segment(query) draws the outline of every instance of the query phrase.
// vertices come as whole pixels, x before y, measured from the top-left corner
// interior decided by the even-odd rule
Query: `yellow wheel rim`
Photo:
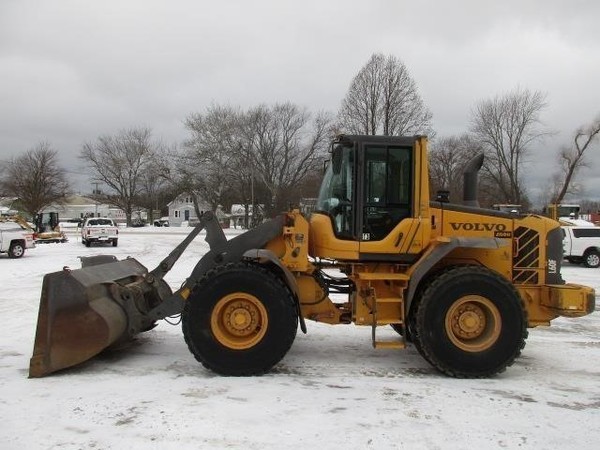
[[[500,335],[502,325],[500,314],[496,306],[488,299],[484,297],[476,295],[469,295],[461,298],[453,304],[446,314],[445,322],[446,332],[450,340],[459,348],[468,352],[478,352],[483,351],[491,347],[497,340]]]
[[[250,294],[241,292],[237,292],[228,295],[220,299],[214,307],[211,317],[211,328],[214,335],[218,342],[226,347],[237,350],[242,350],[250,348],[257,344],[264,336],[266,332],[268,324],[268,314],[263,304],[254,296]]]

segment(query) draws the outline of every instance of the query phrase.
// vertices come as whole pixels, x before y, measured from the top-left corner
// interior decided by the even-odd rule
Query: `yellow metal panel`
[[[549,293],[542,296],[542,305],[546,306],[560,316],[573,317],[580,317],[589,314],[594,311],[595,305],[595,294],[593,289],[588,287],[574,284],[566,284],[564,285],[554,285],[548,286]]]
[[[374,347],[377,349],[402,349],[406,348],[406,344],[402,341],[398,340],[399,341],[378,341],[374,342]]]
[[[303,317],[310,320],[332,324],[337,324],[341,323],[341,316],[344,311],[337,307],[326,294],[324,290],[310,274],[296,274],[296,278],[301,311]]]
[[[310,227],[309,251],[311,256],[315,257],[345,260],[358,260],[359,250],[359,246],[358,242],[354,241],[338,239],[334,234],[330,218],[323,214],[312,213]]]
[[[393,280],[397,281],[399,280],[403,281],[407,281],[411,278],[407,274],[403,273],[376,272],[357,272],[356,275],[359,278],[363,280]]]

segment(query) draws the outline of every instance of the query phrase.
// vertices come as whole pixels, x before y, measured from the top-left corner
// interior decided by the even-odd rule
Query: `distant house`
[[[71,220],[82,219],[86,217],[104,217],[111,218],[118,223],[126,223],[126,217],[125,212],[121,209],[95,200],[81,195],[73,195],[66,198],[65,203],[49,205],[40,212],[57,212],[61,221],[66,221]],[[146,214],[136,210],[132,216],[144,218]]]
[[[246,224],[246,205],[242,204],[233,204],[231,208],[230,219],[230,226],[237,228],[245,228]],[[252,219],[254,215],[254,210],[253,205],[248,205],[248,224],[252,224]],[[262,217],[264,209],[264,205],[256,205],[256,210],[258,217],[259,222]]]
[[[317,198],[301,198],[299,204],[300,211],[306,216],[308,217],[315,209],[316,208]]]
[[[13,203],[18,200],[17,198],[9,197],[0,197],[0,216],[4,216],[13,215],[18,213],[18,211],[14,209],[12,209]]]
[[[91,216],[102,217],[109,217],[110,206],[99,202],[90,198],[79,195],[73,195],[66,198],[64,202],[60,204],[52,204],[43,209],[41,212],[54,212],[58,213],[60,220],[65,221],[71,219],[80,219]]]
[[[169,218],[169,222],[170,226],[193,225],[198,222],[198,217],[195,210],[192,196],[188,194],[181,194],[168,204]],[[211,210],[211,205],[207,202],[199,200],[199,205],[200,213]]]

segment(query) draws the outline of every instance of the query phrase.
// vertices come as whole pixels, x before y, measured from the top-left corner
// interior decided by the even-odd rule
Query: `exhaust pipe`
[[[485,154],[481,153],[470,159],[463,174],[464,179],[463,186],[463,203],[465,206],[480,207],[477,197],[478,177],[478,173],[483,164]]]

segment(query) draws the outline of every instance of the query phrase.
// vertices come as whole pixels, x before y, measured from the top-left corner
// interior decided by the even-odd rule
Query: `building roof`
[[[14,201],[18,200],[18,198],[16,197],[0,197],[0,206],[5,206],[10,207]]]
[[[67,197],[64,203],[67,205],[75,206],[79,205],[83,206],[84,205],[94,205],[99,204],[101,203],[91,198],[79,195],[72,195],[68,197]]]

